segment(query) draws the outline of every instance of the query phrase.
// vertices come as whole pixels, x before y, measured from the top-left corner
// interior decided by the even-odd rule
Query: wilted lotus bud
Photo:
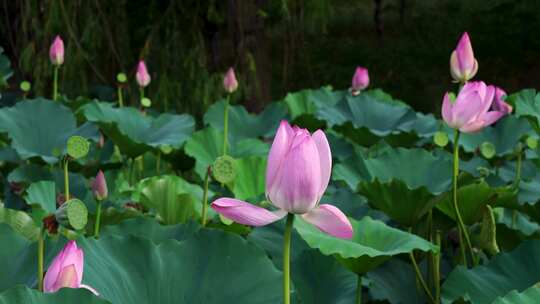
[[[108,195],[108,190],[106,180],[104,175],[102,171],[100,170],[96,176],[93,182],[92,187],[92,191],[96,199],[99,201],[106,199]]]
[[[452,78],[457,82],[465,83],[467,81],[473,78],[477,72],[478,68],[478,63],[474,56],[474,54],[470,39],[466,31],[462,36],[457,45],[456,49],[452,52],[450,60],[450,70]]]
[[[226,91],[230,94],[237,90],[238,86],[238,84],[233,67],[229,68],[224,78],[223,83],[225,91]]]
[[[150,75],[148,73],[147,68],[144,61],[140,60],[137,67],[136,78],[136,80],[139,86],[143,88],[147,86],[150,83],[151,79]]]
[[[369,78],[368,69],[363,67],[357,67],[354,75],[352,79],[352,86],[351,88],[353,95],[357,95],[363,90],[369,86]]]
[[[96,295],[100,295],[92,287],[82,284],[84,264],[84,252],[78,248],[75,241],[71,240],[65,246],[59,254],[54,258],[45,275],[44,280],[44,292],[49,293],[55,292],[62,288],[84,288],[89,290]]]
[[[51,46],[50,47],[49,56],[50,54],[50,59],[53,65],[55,65],[59,66],[63,64],[64,60],[64,45],[63,41],[59,35],[57,35],[54,40]]]

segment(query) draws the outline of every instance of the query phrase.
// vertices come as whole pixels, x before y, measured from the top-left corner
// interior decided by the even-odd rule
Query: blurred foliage
[[[138,93],[133,81],[137,59],[145,58],[153,80],[146,93],[159,109],[193,113],[199,118],[212,102],[223,96],[220,79],[227,67],[234,66],[239,73],[240,92],[235,94],[236,101],[244,104],[251,110],[261,110],[268,101],[282,98],[289,91],[331,84],[339,88],[348,88],[356,64],[369,67],[373,86],[384,87],[388,92],[425,112],[438,112],[442,92],[453,87],[448,70],[449,55],[463,31],[469,31],[480,66],[477,78],[499,85],[509,92],[525,87],[536,87],[540,79],[540,39],[536,33],[540,30],[540,2],[533,0],[449,0],[433,1],[411,0],[262,0],[250,1],[228,0],[130,0],[107,1],[99,0],[24,0],[18,1],[4,0],[1,5],[0,42],[10,60],[16,76],[10,79],[11,90],[18,90],[20,80],[32,81],[34,95],[51,95],[52,69],[48,59],[48,47],[57,33],[63,37],[66,45],[66,63],[60,72],[62,93],[70,96],[87,95],[107,99],[115,99],[115,75],[125,71],[130,81],[127,99],[133,105],[138,104]]]

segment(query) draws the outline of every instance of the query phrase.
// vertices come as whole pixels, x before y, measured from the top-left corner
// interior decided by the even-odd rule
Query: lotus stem
[[[441,234],[440,230],[437,230],[435,236],[435,243],[439,248],[439,252],[437,252],[434,256],[433,263],[434,261],[433,267],[435,294],[435,303],[438,304],[440,303],[440,270],[441,250],[440,252],[441,244]]]
[[[287,218],[286,225],[284,235],[283,260],[283,294],[284,304],[290,304],[290,253],[291,235],[293,226],[294,218],[294,214],[288,213]]]
[[[362,277],[359,273],[357,276],[357,280],[356,297],[356,304],[361,304],[362,302]]]
[[[415,258],[413,252],[409,252],[409,256],[412,264],[415,271],[415,273],[425,293],[428,297],[431,303],[435,303],[435,301],[421,273]]]
[[[469,236],[466,227],[463,222],[458,203],[457,190],[458,187],[457,182],[459,171],[459,138],[460,134],[457,128],[454,132],[454,140],[453,163],[453,173],[452,177],[453,187],[453,202],[454,210],[456,214],[456,218],[458,222],[458,227],[460,243],[461,251],[463,258],[464,265],[467,266],[467,260],[464,247],[463,238],[464,237],[474,265],[476,264],[476,261]]]
[[[102,202],[98,200],[97,205],[96,214],[96,218],[94,230],[94,238],[98,239],[99,237],[100,226],[101,216]]]
[[[65,157],[64,162],[64,177],[65,197],[65,201],[68,201],[70,196],[69,185],[69,175],[68,166],[69,162],[68,157]]]
[[[56,101],[58,97],[58,76],[59,66],[57,65],[54,66],[53,79],[53,100],[55,100]]]
[[[210,170],[210,166],[209,166],[206,173],[204,183],[204,188],[202,204],[202,209],[201,214],[202,212],[201,220],[201,224],[204,228],[206,226],[207,216],[207,208],[209,181]]]
[[[123,92],[121,86],[118,86],[117,90],[118,100],[119,107],[123,107]]]
[[[42,292],[43,292],[43,282],[44,262],[44,233],[43,229],[40,229],[38,240],[38,268],[37,272],[38,280],[38,290]]]
[[[513,185],[514,189],[518,189],[521,178],[522,162],[522,150],[521,143],[518,143],[518,146],[516,150],[517,158],[516,168],[516,172],[514,181]]]
[[[230,95],[229,93],[225,102],[224,111],[224,129],[223,148],[223,155],[227,155],[228,139],[228,112],[230,99]]]

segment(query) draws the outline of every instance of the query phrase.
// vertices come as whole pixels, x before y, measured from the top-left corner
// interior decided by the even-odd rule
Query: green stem
[[[464,265],[467,266],[467,260],[464,247],[463,238],[464,236],[473,264],[476,264],[476,261],[468,232],[464,223],[459,209],[457,193],[457,182],[459,171],[459,138],[460,134],[457,128],[454,132],[454,140],[453,163],[453,174],[452,178],[453,184],[453,203],[454,209],[458,223],[458,228],[460,236],[460,244],[462,255],[463,255]]]
[[[55,65],[54,67],[53,78],[53,100],[55,100],[56,102],[58,95],[58,76],[59,66]]]
[[[44,263],[44,233],[43,229],[40,229],[38,241],[38,272],[37,277],[38,275],[38,289],[39,291],[43,291],[43,283]]]
[[[228,137],[228,111],[229,105],[230,95],[227,95],[227,98],[225,102],[224,111],[224,129],[223,148],[223,155],[227,155]]]
[[[362,277],[359,273],[357,276],[357,280],[356,297],[356,304],[361,304],[362,302]]]
[[[68,201],[70,197],[69,184],[69,174],[68,167],[69,161],[67,157],[64,160],[64,174],[65,200]]]
[[[208,196],[209,180],[210,170],[210,166],[207,170],[205,177],[204,184],[204,190],[203,194],[202,209],[201,224],[204,228],[205,227],[207,219],[207,210]]]
[[[144,88],[142,87],[141,86],[139,90],[140,94],[140,101],[142,101],[142,100],[145,96],[144,92]]]
[[[117,93],[118,97],[118,101],[119,107],[123,107],[123,92],[121,87],[119,86],[118,85]]]
[[[434,299],[422,275],[419,268],[415,258],[413,252],[410,252],[409,255],[411,261],[413,265],[415,272],[416,275],[425,293],[428,297],[431,303],[435,303]]]
[[[514,181],[513,185],[514,189],[518,189],[521,177],[522,163],[522,154],[521,143],[518,143],[518,147],[516,153],[517,153],[517,157],[516,172]]]
[[[94,236],[96,239],[99,238],[100,223],[101,217],[102,202],[98,200],[97,205],[96,214],[96,218],[94,230]]]
[[[283,292],[284,304],[290,304],[290,250],[292,227],[293,229],[294,214],[288,213],[287,218],[286,225],[284,235],[283,260]]]
[[[440,270],[441,248],[441,232],[437,229],[435,236],[435,244],[439,247],[439,251],[434,255],[434,264],[433,266],[434,274],[435,298],[435,301],[437,304],[440,303]]]
[[[158,175],[160,174],[160,170],[161,156],[161,152],[158,152],[157,156],[156,165],[156,174]]]

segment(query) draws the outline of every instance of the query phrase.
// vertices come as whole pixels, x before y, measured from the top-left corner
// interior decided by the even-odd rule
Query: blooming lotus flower
[[[352,238],[353,230],[348,218],[336,207],[328,204],[318,204],[326,189],[330,179],[332,162],[330,147],[324,133],[320,129],[311,135],[306,129],[301,129],[295,126],[291,127],[288,122],[282,121],[273,142],[268,158],[266,173],[266,196],[278,210],[270,211],[243,201],[231,198],[221,198],[213,202],[211,206],[215,211],[232,220],[241,224],[253,226],[263,226],[279,220],[289,213],[300,215],[307,221],[318,227],[321,231],[339,238]]]
[[[44,280],[44,292],[51,293],[55,292],[64,287],[71,288],[84,288],[89,290],[96,295],[100,295],[92,287],[82,284],[84,261],[84,254],[82,250],[78,248],[75,241],[71,240],[65,246],[59,254],[54,258],[45,275]]]
[[[55,65],[59,66],[63,64],[64,60],[64,45],[63,41],[59,35],[57,35],[54,40],[50,47],[49,53],[50,59],[53,65]]]
[[[354,95],[358,94],[363,90],[368,87],[369,83],[369,78],[368,69],[363,67],[357,67],[354,75],[352,79],[352,86],[351,88]]]
[[[504,98],[502,97],[507,95],[504,90],[501,89],[497,87],[496,86],[495,97],[494,101],[492,105],[492,110],[497,111],[503,112],[503,113],[507,114],[511,113],[513,109],[511,105],[507,104],[503,99]]]
[[[96,176],[92,184],[92,191],[96,199],[100,201],[108,197],[108,190],[106,180],[104,175],[102,171],[100,170]]]
[[[238,86],[238,84],[233,67],[229,68],[224,78],[223,83],[224,89],[230,94],[237,90]]]
[[[144,60],[140,60],[137,67],[136,78],[137,84],[138,82],[139,87],[143,88],[147,86],[150,82],[151,78],[147,70]]]
[[[452,101],[449,92],[445,94],[442,107],[442,116],[445,122],[451,127],[455,129],[459,129],[461,132],[470,133],[478,131],[487,126],[491,125],[503,116],[511,111],[511,107],[501,100],[503,91],[494,86],[483,83],[485,82],[477,81],[475,82],[469,82],[465,84],[455,100],[456,101]],[[500,90],[497,95],[497,90]]]
[[[450,70],[452,78],[457,82],[461,82],[464,83],[469,80],[473,78],[477,72],[478,68],[478,63],[474,56],[474,55],[470,39],[466,31],[462,36],[457,45],[456,49],[452,52],[450,60]]]

